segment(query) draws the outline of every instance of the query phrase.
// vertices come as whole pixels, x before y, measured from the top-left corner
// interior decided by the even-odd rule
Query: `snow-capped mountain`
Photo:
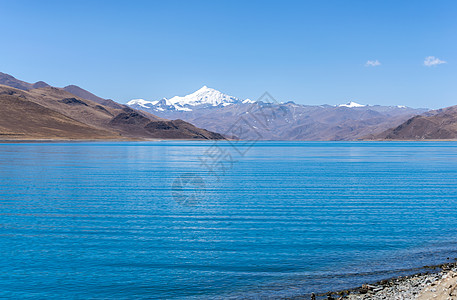
[[[307,105],[297,104],[291,101],[287,102],[265,103],[261,100],[253,101],[249,99],[241,100],[205,86],[195,92],[185,96],[176,96],[170,99],[164,99],[157,101],[148,101],[141,99],[132,100],[127,104],[134,108],[146,111],[162,118],[171,119],[180,119],[214,132],[218,132],[230,137],[237,137],[241,139],[286,140],[353,140],[362,138],[371,134],[377,134],[401,123],[414,116],[427,111],[422,109],[405,108],[398,106],[364,105],[352,101],[348,103],[339,105]]]
[[[360,107],[364,107],[368,105],[365,105],[361,104],[351,101],[345,104],[341,104],[337,106],[340,107],[346,107],[351,108]]]
[[[241,100],[237,98],[226,94],[206,86],[204,86],[193,93],[185,96],[175,96],[170,99],[164,98],[158,101],[149,101],[142,99],[135,99],[128,102],[127,105],[136,108],[142,109],[147,109],[152,112],[157,111],[191,111],[197,108],[223,107],[234,104],[245,103],[253,103],[253,101],[248,99],[244,100]]]
[[[336,105],[336,107],[343,107],[352,108],[369,107],[373,107],[373,106],[361,104],[351,101],[345,104]],[[397,105],[395,106],[385,106],[387,107],[394,108],[398,108],[405,109],[409,107],[402,105]],[[376,106],[381,106],[379,105],[373,105]]]
[[[148,108],[152,105],[156,105],[159,101],[149,101],[142,99],[133,99],[126,104],[130,106],[136,105],[140,106],[144,108]]]
[[[218,106],[220,105],[225,106],[236,103],[240,102],[240,100],[232,96],[227,95],[206,86],[204,86],[193,93],[182,97],[176,96],[168,100],[172,105],[185,106],[196,106],[203,105]]]

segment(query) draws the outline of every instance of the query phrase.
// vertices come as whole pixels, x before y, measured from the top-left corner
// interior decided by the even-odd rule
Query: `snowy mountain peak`
[[[149,101],[142,99],[132,99],[131,101],[127,102],[128,107],[129,106],[138,105],[142,107],[147,108],[150,106],[148,105],[154,105],[158,103],[158,101]]]
[[[211,90],[215,91],[213,90],[215,89],[208,88],[205,84],[204,86],[195,92],[195,93],[200,92],[205,92]]]
[[[188,106],[198,106],[202,105],[209,106],[217,106],[222,105],[224,106],[239,102],[240,100],[236,98],[220,92],[207,86],[203,86],[203,87],[196,91],[188,95],[184,96],[176,96],[168,100],[171,104],[183,107]]]
[[[341,104],[337,106],[340,107],[347,107],[351,108],[358,107],[365,107],[366,105],[361,104],[351,101],[345,104]]]
[[[126,104],[134,108],[147,109],[152,112],[159,111],[191,111],[197,108],[205,108],[222,107],[234,104],[243,103],[253,103],[253,101],[248,99],[243,101],[235,97],[223,93],[212,88],[210,88],[205,85],[196,91],[185,96],[175,96],[169,99],[164,98],[159,101],[149,101],[142,99],[133,99]]]

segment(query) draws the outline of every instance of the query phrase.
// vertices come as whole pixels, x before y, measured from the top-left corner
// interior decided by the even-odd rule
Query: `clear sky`
[[[267,90],[279,101],[293,101],[304,104],[338,104],[352,100],[361,103],[436,108],[457,104],[457,1],[366,1],[232,1],[44,1],[0,0],[0,17],[2,28],[0,55],[0,71],[30,82],[42,80],[56,86],[76,84],[104,98],[111,98],[123,103],[134,98],[152,100],[190,93],[205,85],[237,97],[255,99]]]

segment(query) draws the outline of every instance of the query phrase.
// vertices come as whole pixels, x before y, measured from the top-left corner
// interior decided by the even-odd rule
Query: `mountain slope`
[[[4,85],[27,91],[28,90],[36,88],[48,87],[49,85],[43,81],[39,81],[33,84],[29,83],[19,80],[12,76],[11,75],[0,72],[0,85]]]
[[[67,91],[81,98],[93,101],[100,104],[114,108],[118,108],[119,110],[123,106],[110,99],[104,99],[93,94],[88,91],[83,89],[78,86],[74,85],[69,85],[65,87],[64,86],[63,90]]]
[[[194,126],[180,120],[172,121],[157,117],[149,113],[137,111],[127,106],[119,104],[109,106],[79,97],[63,89],[53,87],[39,82],[33,85],[18,80],[11,76],[3,76],[8,80],[2,80],[14,85],[20,85],[21,89],[8,86],[0,85],[0,94],[2,98],[0,109],[4,118],[1,124],[1,139],[158,139],[224,139],[221,135]],[[33,86],[43,86],[40,88],[33,88]],[[161,126],[165,123],[169,126]]]
[[[16,89],[0,87],[0,139],[6,140],[15,139],[27,140],[30,139],[115,139],[119,138],[119,134],[109,131],[94,128],[48,108],[31,101]]]
[[[452,106],[447,108],[436,110],[423,115],[414,116],[398,126],[387,130],[377,135],[368,136],[367,139],[386,140],[420,140],[451,139],[457,139],[457,106]]]

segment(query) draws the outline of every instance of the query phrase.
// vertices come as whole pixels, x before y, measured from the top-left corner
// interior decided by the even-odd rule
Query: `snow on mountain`
[[[153,105],[155,105],[160,101],[149,101],[142,99],[132,99],[131,101],[127,102],[128,107],[129,106],[138,105],[144,108],[148,108]]]
[[[197,111],[201,109],[220,108],[236,104],[243,105],[253,104],[255,101],[248,99],[242,100],[232,96],[223,93],[207,86],[203,86],[202,88],[186,96],[175,96],[169,99],[165,98],[157,101],[150,101],[143,99],[133,99],[126,104],[136,109],[141,109],[153,113],[157,113],[166,112],[170,113],[182,111],[181,112]],[[378,106],[363,105],[350,100],[349,103],[332,106],[337,108],[341,107],[352,108],[373,108]],[[293,107],[299,107],[303,106],[290,101],[285,104],[281,102],[281,105],[287,105]],[[406,109],[406,106],[396,105],[398,106],[386,107],[384,108],[397,109]],[[320,107],[327,107],[325,105]]]
[[[368,105],[365,105],[361,104],[351,101],[345,104],[341,104],[337,106],[340,107],[346,107],[351,108],[360,107],[364,107]]]
[[[213,106],[224,105],[229,105],[235,103],[240,102],[240,100],[236,98],[222,93],[214,89],[204,86],[192,94],[190,94],[182,97],[178,96],[174,97],[168,100],[172,105],[187,106],[209,105]]]
[[[221,107],[241,103],[254,103],[254,101],[247,99],[243,101],[237,98],[220,92],[220,91],[204,86],[203,87],[191,94],[184,96],[175,96],[169,99],[164,98],[159,101],[149,101],[142,99],[135,99],[128,102],[127,105],[137,108],[145,108],[154,111],[191,111],[196,108],[200,108]]]

